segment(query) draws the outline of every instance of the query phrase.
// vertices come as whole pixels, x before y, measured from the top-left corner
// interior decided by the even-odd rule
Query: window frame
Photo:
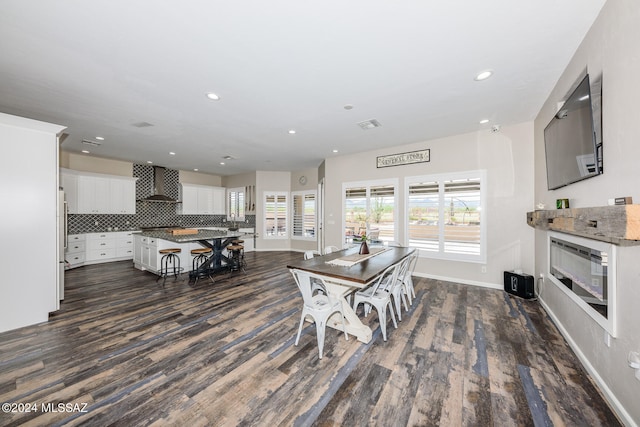
[[[284,223],[286,228],[289,228],[289,209],[290,211],[289,202],[289,191],[264,191],[262,199],[263,201],[263,216],[262,214],[263,222],[263,238],[267,240],[284,240],[289,239],[289,230],[285,229],[283,235],[278,235],[276,230],[276,235],[271,235],[267,233],[267,206],[268,208],[267,198],[271,196],[277,197],[284,196],[285,200],[281,203],[284,207]],[[278,215],[273,219],[275,219],[277,225]]]
[[[394,203],[393,201],[394,216],[398,219],[402,214],[399,210],[401,205],[400,192],[400,184],[398,178],[384,178],[386,179],[359,181],[345,182],[342,183],[341,206],[342,217],[341,221],[342,225],[341,229],[343,235],[347,227],[345,205],[346,207],[346,192],[348,188],[364,187],[367,199],[366,208],[366,216],[371,217],[371,187],[392,186],[394,190]],[[395,226],[393,240],[398,240],[398,235],[401,227]],[[368,221],[366,224],[367,231],[365,232],[370,233]],[[344,236],[343,237],[346,241],[348,237]]]
[[[246,214],[245,209],[245,201],[246,195],[244,187],[236,187],[234,188],[228,188],[226,192],[226,202],[227,206],[226,213],[227,221],[231,221],[244,222]],[[234,210],[231,201],[231,194],[234,193],[242,194],[242,197],[236,196],[236,205]],[[233,216],[235,213],[235,217]]]
[[[410,213],[410,185],[427,181],[438,182],[439,215],[439,229],[438,233],[439,245],[438,251],[419,250],[421,258],[427,258],[485,264],[487,257],[487,223],[488,213],[486,208],[487,180],[487,175],[486,170],[475,170],[471,171],[464,171],[405,177],[404,182],[404,199],[405,203],[404,212],[404,234],[406,242],[410,242],[409,228],[410,224],[409,217]],[[443,220],[445,207],[443,202],[447,193],[444,190],[444,183],[448,181],[466,179],[475,179],[478,178],[480,183],[479,208],[481,212],[480,231],[479,254],[466,254],[445,252],[444,244],[445,240],[444,222]]]
[[[291,206],[290,213],[291,220],[290,227],[290,231],[291,239],[296,240],[315,241],[317,240],[318,224],[318,214],[317,210],[318,206],[317,194],[317,190],[303,190],[301,191],[292,191],[290,194],[290,202]],[[313,218],[314,225],[313,232],[313,236],[296,235],[294,225],[296,217],[295,206],[295,199],[298,195],[303,198],[303,207],[306,200],[305,197],[312,195],[314,207]],[[304,222],[304,212],[303,214],[303,224]]]

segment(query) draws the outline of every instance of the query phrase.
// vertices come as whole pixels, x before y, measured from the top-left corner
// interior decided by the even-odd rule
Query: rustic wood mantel
[[[623,246],[640,245],[640,205],[621,205],[583,208],[575,208],[552,210],[538,210],[527,213],[527,222],[529,226],[539,229],[557,231]]]

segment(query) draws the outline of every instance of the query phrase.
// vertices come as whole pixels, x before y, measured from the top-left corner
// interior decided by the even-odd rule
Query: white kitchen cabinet
[[[105,214],[109,213],[110,187],[110,183],[107,178],[84,175],[78,175],[78,214]]]
[[[159,253],[160,250],[170,248],[181,248],[181,252],[177,254],[180,259],[180,263],[184,273],[191,271],[192,263],[191,249],[203,247],[196,242],[184,243],[177,243],[151,237],[137,235],[134,239],[134,267],[142,270],[146,270],[158,274],[161,267],[160,263],[162,257]]]
[[[75,214],[136,214],[135,192],[136,178],[99,174],[85,173],[67,169],[61,169],[61,180],[68,207],[68,213]]]
[[[213,214],[220,215],[226,215],[226,209],[225,205],[226,195],[226,189],[221,187],[213,187]]]
[[[134,258],[134,233],[130,231],[116,232],[90,233],[69,236],[69,244],[68,248],[77,247],[78,252],[74,255],[75,263],[67,259],[74,267],[85,265],[115,261],[130,260]],[[83,244],[85,248],[84,259],[79,251],[81,246],[80,239],[84,238]]]
[[[111,178],[110,183],[110,200],[111,204],[110,209],[110,213],[121,214],[136,214],[136,195],[135,180],[115,178]]]
[[[130,232],[121,232],[116,234],[116,257],[118,258],[133,259],[134,253],[134,233]]]
[[[225,215],[225,188],[219,187],[181,183],[182,199],[182,214],[187,214],[210,215],[216,214]]]
[[[65,260],[68,268],[73,268],[78,267],[84,264],[86,255],[86,242],[84,234],[76,234],[72,235],[67,235],[67,247],[65,251]]]
[[[61,185],[65,194],[65,200],[67,203],[67,212],[71,214],[78,214],[78,176],[74,174],[61,173],[60,177]]]

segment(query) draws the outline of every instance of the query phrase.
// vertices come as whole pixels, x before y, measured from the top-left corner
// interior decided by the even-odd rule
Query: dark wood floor
[[[374,340],[366,345],[328,329],[323,360],[318,358],[314,325],[307,326],[298,347],[293,345],[300,314],[301,298],[285,263],[303,255],[295,252],[248,253],[248,272],[219,280],[214,285],[202,280],[194,289],[185,281],[168,280],[163,292],[153,275],[133,269],[130,261],[82,267],[68,272],[66,298],[61,309],[48,323],[0,334],[0,401],[33,412],[0,413],[0,425],[187,425],[191,426],[276,425],[372,425],[521,426],[534,425],[615,426],[619,423],[553,324],[536,302],[519,300],[499,291],[423,279],[415,280],[417,299],[396,330],[389,324],[389,341],[383,342],[374,313],[365,320],[374,330]],[[62,412],[57,403],[66,404],[73,412]]]

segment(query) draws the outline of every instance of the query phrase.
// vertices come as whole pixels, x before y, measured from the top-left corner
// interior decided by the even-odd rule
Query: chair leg
[[[319,359],[322,359],[323,353],[323,349],[325,336],[326,320],[323,320],[319,322],[316,321],[316,327],[317,339],[319,355]]]
[[[306,314],[305,310],[303,309],[300,322],[296,339],[294,345],[298,346],[299,340],[304,322]]]

